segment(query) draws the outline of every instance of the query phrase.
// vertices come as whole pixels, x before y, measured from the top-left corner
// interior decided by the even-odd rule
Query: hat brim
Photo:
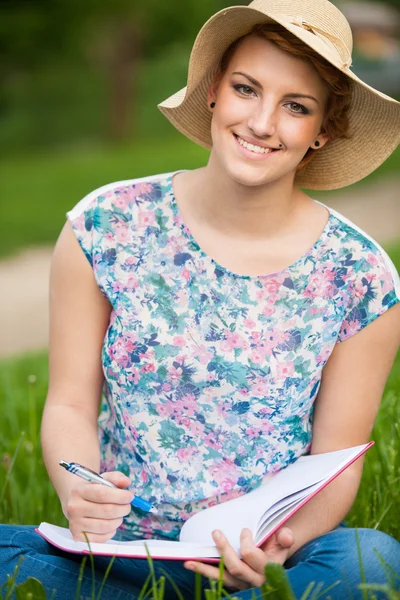
[[[215,14],[203,27],[196,39],[190,58],[187,86],[158,105],[160,110],[178,130],[190,139],[208,149],[212,148],[211,129],[211,113],[208,106],[207,95],[216,68],[226,49],[238,38],[250,32],[254,25],[274,22],[283,26],[351,79],[353,88],[351,106],[349,112],[349,125],[348,139],[340,138],[328,143],[314,154],[312,159],[296,176],[296,184],[309,189],[330,190],[341,188],[361,180],[381,165],[400,143],[400,103],[363,82],[348,67],[344,68],[330,45],[312,32],[287,22],[276,15],[272,16],[250,7],[238,6],[228,8]]]

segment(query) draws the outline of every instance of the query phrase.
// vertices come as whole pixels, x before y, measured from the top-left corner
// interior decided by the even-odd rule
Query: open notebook
[[[93,554],[141,558],[147,556],[146,545],[152,558],[179,560],[202,558],[210,562],[217,562],[220,555],[212,540],[211,532],[218,527],[239,553],[241,529],[248,528],[253,532],[255,542],[259,547],[292,515],[372,446],[373,442],[368,444],[323,454],[300,457],[297,461],[266,480],[261,486],[245,495],[201,511],[189,518],[184,524],[181,530],[179,541],[151,540],[120,541],[111,540],[105,543],[90,543],[90,549]],[[48,542],[65,551],[79,553],[89,553],[88,543],[74,541],[68,529],[46,523],[42,523],[37,530]]]

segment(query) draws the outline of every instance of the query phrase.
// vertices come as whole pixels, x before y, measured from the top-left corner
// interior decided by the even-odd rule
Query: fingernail
[[[213,533],[213,535],[214,539],[218,540],[222,538],[222,535],[220,531],[219,530],[215,530]]]
[[[185,565],[186,568],[190,570],[194,570],[195,569],[195,565],[191,563],[189,563]]]

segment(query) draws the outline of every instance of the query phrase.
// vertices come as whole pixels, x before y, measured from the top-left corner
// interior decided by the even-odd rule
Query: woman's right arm
[[[68,221],[62,231],[56,245],[51,266],[50,293],[49,388],[43,415],[41,435],[44,460],[50,477],[60,499],[65,516],[69,519],[70,527],[75,539],[84,539],[82,531],[88,532],[90,541],[104,541],[110,538],[122,521],[122,517],[129,513],[132,493],[126,490],[115,490],[105,486],[90,484],[67,472],[58,465],[60,459],[83,464],[98,472],[100,465],[100,456],[97,432],[97,420],[103,380],[101,361],[101,350],[111,311],[110,305],[97,286],[91,266],[81,249]],[[112,473],[105,477],[120,487],[129,486],[129,479],[122,474]]]

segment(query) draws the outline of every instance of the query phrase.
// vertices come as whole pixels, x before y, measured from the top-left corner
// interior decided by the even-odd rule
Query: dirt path
[[[3,357],[46,348],[48,337],[48,278],[52,248],[40,248],[28,249],[19,255],[8,260],[0,261],[0,281],[3,292],[0,296],[0,357]],[[385,243],[400,240],[400,176],[351,192],[345,192],[341,195],[330,199],[329,205],[350,219],[380,243]]]

